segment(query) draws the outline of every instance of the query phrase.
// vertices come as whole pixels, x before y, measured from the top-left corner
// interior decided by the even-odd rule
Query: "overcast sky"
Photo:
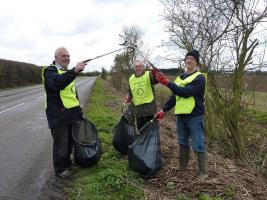
[[[121,33],[122,27],[136,25],[144,32],[143,41],[152,51],[151,59],[155,57],[164,50],[157,47],[163,40],[167,40],[168,34],[164,32],[163,25],[160,14],[163,12],[163,8],[158,0],[6,0],[1,3],[0,14],[0,58],[5,59],[25,62],[40,65],[49,65],[53,59],[55,49],[60,46],[65,46],[69,51],[71,55],[71,67],[78,61],[94,57],[119,48],[119,34]],[[113,54],[90,62],[87,67],[87,71],[101,70],[102,66],[109,70],[110,66],[113,65],[113,61],[115,54]]]

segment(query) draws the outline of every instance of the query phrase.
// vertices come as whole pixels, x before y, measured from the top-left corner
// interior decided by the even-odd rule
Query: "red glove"
[[[165,75],[161,72],[157,72],[156,75],[156,79],[162,84],[166,86],[170,83],[170,82],[166,75]]]
[[[152,76],[156,78],[156,74],[159,72],[157,70],[153,68],[151,71]]]
[[[161,110],[155,114],[154,117],[159,120],[164,118],[164,115],[166,113]]]
[[[131,98],[132,100],[131,96],[127,95],[124,97],[124,102],[126,103],[131,102]]]

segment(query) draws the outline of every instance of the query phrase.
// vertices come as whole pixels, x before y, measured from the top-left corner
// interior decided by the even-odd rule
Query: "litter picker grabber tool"
[[[135,52],[136,50],[140,56],[148,63],[149,63],[149,64],[151,67],[159,72],[160,72],[160,70],[154,66],[155,65],[151,63],[142,53],[138,48],[137,45],[134,45],[130,47],[134,48]]]
[[[105,56],[116,52],[119,51],[126,49],[127,49],[127,52],[132,53],[135,49],[133,47],[129,46],[125,46],[125,47],[114,50],[101,55],[97,56],[93,58],[87,59],[83,61],[82,62],[86,63],[91,61]]]
[[[125,46],[134,50],[131,52],[137,51],[140,56],[148,63],[149,63],[149,64],[151,67],[159,72],[161,71],[153,65],[143,54],[139,49],[137,45],[130,42],[128,38],[126,38],[124,42],[119,45]],[[122,38],[124,37],[122,35],[118,35]]]
[[[156,120],[155,116],[154,118],[147,122],[139,131],[140,134],[148,125],[149,127],[149,123],[150,124],[154,121]]]

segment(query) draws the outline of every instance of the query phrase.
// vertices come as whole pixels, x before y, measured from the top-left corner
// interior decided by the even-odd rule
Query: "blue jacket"
[[[185,98],[192,96],[194,97],[195,101],[195,106],[191,114],[179,114],[182,116],[195,116],[204,115],[205,111],[204,100],[205,88],[205,84],[206,80],[204,76],[204,75],[201,74],[196,77],[192,82],[188,84],[184,87],[177,86],[175,83],[170,82],[167,86],[172,92],[173,93],[165,104],[162,109],[165,113],[166,112],[170,110],[175,106],[176,102],[175,94]],[[179,77],[183,80],[193,74],[186,74],[186,73],[182,75]]]

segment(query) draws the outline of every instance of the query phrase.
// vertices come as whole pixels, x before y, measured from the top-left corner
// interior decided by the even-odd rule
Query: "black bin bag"
[[[102,153],[102,148],[100,140],[98,136],[98,133],[95,125],[87,119],[83,118],[82,120],[75,122],[72,128],[72,134],[74,142],[74,162],[78,165],[82,167],[88,167],[92,166],[98,162],[101,157]]]
[[[128,158],[129,168],[136,172],[137,172],[142,175],[152,175],[154,174],[161,169],[162,169],[163,164],[162,159],[162,155],[160,143],[160,140],[159,125],[157,120],[151,120],[153,121],[147,123],[140,131],[140,134],[130,146],[129,149],[128,154]]]
[[[134,141],[136,133],[135,135],[134,115],[132,105],[129,105],[128,108],[123,114],[120,120],[117,125],[113,128],[112,133],[113,131],[113,144],[114,148],[122,154],[127,154],[129,145]]]

